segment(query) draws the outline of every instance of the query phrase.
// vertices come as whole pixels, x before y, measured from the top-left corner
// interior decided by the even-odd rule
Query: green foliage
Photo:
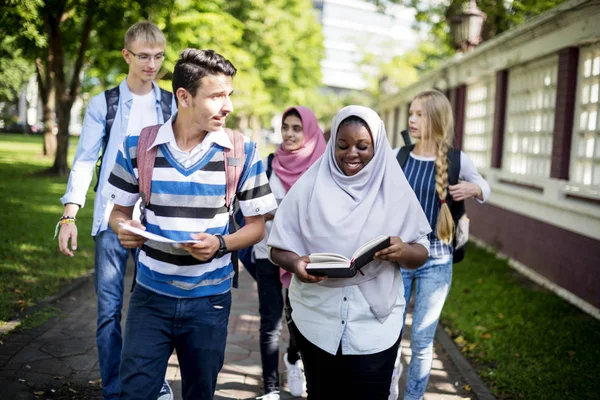
[[[62,255],[58,249],[57,240],[53,238],[55,225],[63,209],[59,199],[64,193],[66,182],[64,178],[53,178],[40,175],[42,171],[49,167],[51,161],[40,155],[40,136],[30,136],[1,134],[0,139],[0,192],[0,208],[3,216],[0,220],[0,298],[0,322],[13,319],[16,314],[40,300],[56,292],[69,281],[80,276],[93,267],[93,240],[90,234],[92,219],[94,193],[90,189],[86,205],[78,214],[79,237],[77,254],[72,258]],[[69,146],[69,160],[73,157],[77,142],[73,137]]]
[[[600,372],[600,321],[589,316],[556,295],[534,284],[510,268],[505,260],[497,259],[493,254],[471,245],[466,258],[462,263],[454,265],[452,287],[442,314],[442,323],[497,397],[507,399],[589,399],[597,397]]]
[[[5,36],[0,39],[0,101],[13,101],[18,97],[18,93],[25,85],[30,77],[33,73],[33,64],[23,56],[23,51],[17,47],[16,38],[12,36]]]

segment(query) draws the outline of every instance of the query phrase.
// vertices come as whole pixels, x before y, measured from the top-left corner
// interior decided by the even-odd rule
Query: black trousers
[[[400,336],[393,346],[379,353],[364,355],[342,355],[340,346],[336,355],[331,355],[308,341],[298,330],[296,326],[292,323],[296,340],[303,360],[307,384],[308,400],[333,399],[356,400],[388,400],[394,365],[400,341]]]
[[[284,305],[286,310],[286,314],[289,314],[289,299],[282,294],[282,286],[279,274],[279,267],[271,263],[266,259],[256,259],[256,273],[259,298],[260,330],[260,347],[264,389],[266,393],[279,390],[279,375],[278,371],[279,355],[279,341],[282,328]],[[287,350],[288,360],[292,363],[299,359],[298,350],[293,339],[293,336],[290,332],[290,342]]]

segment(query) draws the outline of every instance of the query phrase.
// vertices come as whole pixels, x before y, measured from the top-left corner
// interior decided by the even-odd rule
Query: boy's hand
[[[305,283],[318,283],[328,278],[325,276],[318,276],[309,274],[306,270],[307,263],[310,263],[310,259],[307,255],[299,258],[296,262],[294,266],[294,272],[297,278],[301,281]]]
[[[181,248],[187,251],[195,258],[201,261],[206,261],[212,258],[219,248],[220,246],[220,241],[216,236],[204,233],[199,233],[195,234],[191,234],[191,238],[197,240],[201,242],[193,244],[178,244]]]
[[[61,225],[60,230],[58,237],[58,242],[60,251],[64,254],[70,257],[74,257],[74,253],[77,249],[77,243],[78,231],[77,227],[75,223],[69,223]],[[69,241],[70,239],[71,249],[69,249]]]
[[[148,239],[138,235],[123,228],[120,225],[118,231],[118,238],[123,246],[123,247],[128,248],[134,248],[141,247]],[[142,230],[146,230],[146,227],[136,220],[123,220],[119,222],[124,225],[128,225]]]

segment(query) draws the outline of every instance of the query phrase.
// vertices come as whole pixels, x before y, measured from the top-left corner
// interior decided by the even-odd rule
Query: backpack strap
[[[160,103],[161,109],[163,116],[163,121],[165,122],[171,117],[172,113],[172,104],[173,94],[170,92],[161,88],[160,90],[161,92],[161,96]]]
[[[120,92],[119,85],[105,91],[104,93],[107,106],[107,110],[105,118],[105,133],[102,139],[101,152],[96,163],[97,180],[93,190],[96,192],[99,184],[99,179],[102,166],[103,158],[105,154],[110,137],[111,130],[115,119],[119,103]]]
[[[112,127],[113,126],[119,104],[120,92],[119,86],[104,91],[107,106],[106,121],[106,128],[105,135],[103,139],[103,152],[105,150],[109,139]]]
[[[267,162],[266,175],[269,180],[271,176],[273,171],[272,164],[274,157],[274,153],[272,153],[268,155]]]
[[[230,211],[234,208],[231,207],[232,202],[235,197],[244,165],[244,137],[242,133],[225,128],[225,132],[227,133],[229,139],[233,146],[233,149],[226,148],[224,151],[224,160],[226,176],[226,200],[225,205]]]
[[[401,131],[401,135],[405,144],[405,146],[407,146],[411,145],[411,138],[408,130],[406,129],[405,129]]]
[[[137,161],[139,189],[142,200],[145,206],[150,205],[150,200],[152,175],[158,148],[158,146],[150,147],[156,139],[159,129],[161,125],[156,125],[143,128],[140,134],[137,147]]]
[[[400,166],[403,168],[407,161],[411,151],[413,150],[415,145],[414,144],[412,145],[408,145],[401,147],[398,153],[396,158]]]

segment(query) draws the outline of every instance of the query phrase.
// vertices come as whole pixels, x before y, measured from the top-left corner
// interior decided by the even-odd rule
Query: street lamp
[[[486,18],[486,14],[481,11],[477,6],[475,0],[470,0],[469,4],[463,12],[451,18],[450,25],[454,46],[458,51],[465,52],[473,50],[481,41],[481,35],[483,24]]]

